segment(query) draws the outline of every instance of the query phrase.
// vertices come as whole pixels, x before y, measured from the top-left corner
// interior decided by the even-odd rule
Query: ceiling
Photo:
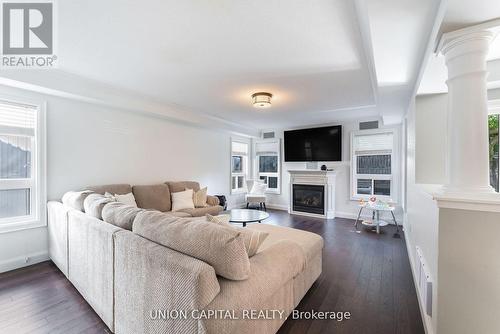
[[[440,29],[440,35],[449,32],[479,24],[485,22],[500,18],[500,1],[496,0],[483,0],[479,1],[461,0],[449,1]],[[446,81],[448,77],[444,57],[440,54],[433,54],[429,59],[426,65],[418,91],[419,95],[442,93],[447,92]],[[500,38],[498,34],[490,45],[490,50],[487,58],[488,64],[487,68],[490,73],[488,77],[488,88],[500,88]]]
[[[432,0],[317,0],[313,1],[291,0],[226,0],[212,1],[190,0],[176,1],[168,0],[74,1],[57,2],[57,44],[58,68],[51,73],[30,71],[22,76],[24,80],[32,74],[34,82],[49,78],[56,87],[58,73],[69,75],[76,81],[94,82],[118,89],[130,96],[135,94],[178,109],[256,129],[289,128],[328,123],[348,119],[402,116],[407,108],[437,13],[440,1]],[[252,107],[250,95],[258,90],[273,93],[272,108],[261,110]],[[68,90],[71,85],[59,85],[61,90]]]

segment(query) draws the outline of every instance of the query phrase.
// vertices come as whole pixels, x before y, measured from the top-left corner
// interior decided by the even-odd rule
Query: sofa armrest
[[[68,211],[71,209],[65,206],[61,202],[53,201],[49,201],[47,204],[48,237],[48,240],[49,255],[51,259],[63,273],[68,278]]]
[[[215,196],[207,195],[207,204],[210,206],[216,206],[220,204],[219,199]]]
[[[204,333],[204,329],[197,320],[190,317],[191,311],[204,308],[211,302],[220,291],[220,287],[214,270],[211,266],[204,262],[155,243],[128,231],[120,231],[114,235],[115,243],[115,333]],[[155,319],[155,311],[182,310],[187,312],[187,319]]]

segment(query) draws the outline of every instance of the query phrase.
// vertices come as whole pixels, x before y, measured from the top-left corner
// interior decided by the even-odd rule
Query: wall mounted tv
[[[342,157],[342,128],[340,124],[336,126],[323,127],[286,131],[284,133],[284,139],[285,161],[290,162],[319,161],[341,161]]]

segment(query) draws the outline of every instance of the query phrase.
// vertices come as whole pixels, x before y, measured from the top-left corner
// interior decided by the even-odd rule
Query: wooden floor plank
[[[300,216],[292,216],[282,211],[269,210],[271,215],[266,223],[306,230],[321,235],[325,242],[323,257],[323,272],[296,308],[300,311],[349,311],[352,319],[339,322],[332,320],[301,320],[287,319],[278,333],[283,334],[349,333],[388,334],[394,333],[419,334],[424,332],[408,259],[404,238],[393,238],[394,227],[389,226],[384,229],[384,233],[379,235],[364,230],[360,233],[353,233],[353,220],[339,218],[332,220],[325,220]],[[67,333],[71,334],[84,333],[110,333],[109,330],[78,292],[51,261],[9,272],[0,274],[0,333]]]

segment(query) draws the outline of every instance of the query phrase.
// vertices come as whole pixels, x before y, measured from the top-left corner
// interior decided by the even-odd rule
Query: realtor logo
[[[2,66],[18,68],[22,67],[28,68],[53,67],[57,57],[53,55],[54,45],[53,3],[49,1],[43,2],[2,2]]]

